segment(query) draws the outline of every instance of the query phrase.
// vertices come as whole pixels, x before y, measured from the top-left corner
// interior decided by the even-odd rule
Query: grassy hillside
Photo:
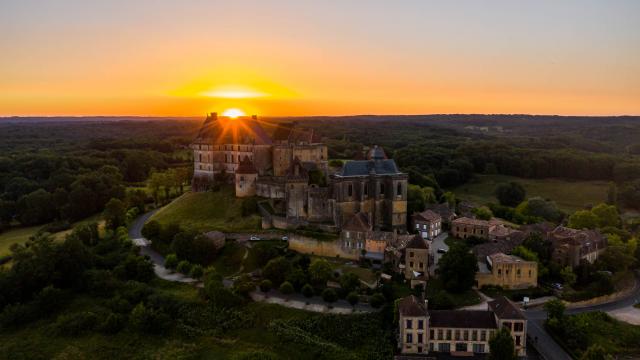
[[[218,192],[186,193],[161,209],[150,219],[164,224],[175,222],[179,223],[182,227],[191,228],[200,231],[205,231],[216,230],[229,232],[236,231],[247,231],[259,229],[261,218],[257,215],[243,217],[241,211],[242,200],[235,197],[233,188],[229,187],[225,187]]]
[[[597,204],[605,201],[608,187],[608,183],[604,181],[569,181],[557,179],[528,179],[499,175],[477,175],[472,181],[453,190],[459,198],[475,202],[481,204],[485,204],[489,202],[497,203],[494,193],[496,187],[499,183],[511,181],[515,181],[523,185],[527,192],[527,197],[539,196],[545,198],[555,201],[562,210],[572,212],[581,208],[589,204]]]

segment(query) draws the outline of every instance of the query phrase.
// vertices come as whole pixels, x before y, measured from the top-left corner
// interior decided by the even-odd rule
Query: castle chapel
[[[300,128],[294,123],[278,123],[270,136],[263,128],[256,116],[231,118],[211,113],[207,117],[191,146],[194,152],[194,173],[192,186],[194,191],[205,191],[216,181],[234,183],[237,197],[257,196],[263,198],[275,215],[283,217],[292,225],[323,224],[339,229],[357,215],[365,215],[373,230],[406,231],[407,191],[408,175],[399,171],[393,159],[388,159],[382,148],[375,146],[368,150],[363,160],[349,160],[339,169],[330,169],[328,165],[328,149],[314,131]]]

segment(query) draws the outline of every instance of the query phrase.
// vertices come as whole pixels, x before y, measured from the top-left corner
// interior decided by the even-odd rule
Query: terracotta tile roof
[[[520,309],[512,302],[504,296],[500,296],[492,301],[488,302],[489,309],[495,313],[498,318],[503,319],[517,319],[524,320],[525,317]]]
[[[426,210],[420,213],[416,213],[412,215],[415,222],[416,221],[430,221],[428,222],[437,221],[441,221],[442,217],[438,214],[435,212],[431,210]]]
[[[363,212],[359,212],[351,217],[342,227],[343,230],[366,232],[371,230],[371,227],[369,223],[369,219],[367,214]]]
[[[497,327],[493,311],[469,310],[429,310],[430,319],[429,324],[432,327],[463,328],[494,329]]]
[[[426,316],[426,308],[424,303],[414,295],[409,296],[401,299],[398,304],[398,309],[400,314],[404,316]]]
[[[429,249],[429,248],[426,241],[418,234],[417,234],[407,243],[406,248],[417,249]]]
[[[452,221],[453,224],[472,225],[483,226],[487,226],[489,225],[488,221],[477,219],[470,218],[466,217],[462,217],[456,219]]]

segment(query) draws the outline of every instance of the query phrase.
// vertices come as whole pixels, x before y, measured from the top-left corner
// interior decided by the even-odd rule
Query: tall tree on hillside
[[[442,256],[438,263],[438,271],[446,289],[450,291],[460,293],[470,289],[473,285],[475,281],[475,274],[478,269],[477,260],[475,256],[465,244],[456,244],[450,247],[449,251]]]
[[[508,329],[502,327],[489,341],[490,353],[488,359],[491,360],[515,360],[516,358],[515,348],[513,339]]]
[[[110,229],[115,229],[122,226],[126,225],[126,207],[123,201],[113,198],[105,205],[105,209],[103,213],[104,218],[106,222],[106,227]]]
[[[496,187],[495,194],[501,205],[507,206],[514,207],[521,203],[525,199],[526,195],[526,191],[523,186],[516,182],[509,182],[500,184]]]

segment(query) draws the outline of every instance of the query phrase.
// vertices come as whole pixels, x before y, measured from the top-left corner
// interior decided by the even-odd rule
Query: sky
[[[634,0],[466,0],[321,0],[224,0],[0,0],[0,116],[75,115],[202,116],[208,112],[237,108],[247,113],[271,116],[381,114],[498,113],[581,115],[640,115],[640,1]]]

